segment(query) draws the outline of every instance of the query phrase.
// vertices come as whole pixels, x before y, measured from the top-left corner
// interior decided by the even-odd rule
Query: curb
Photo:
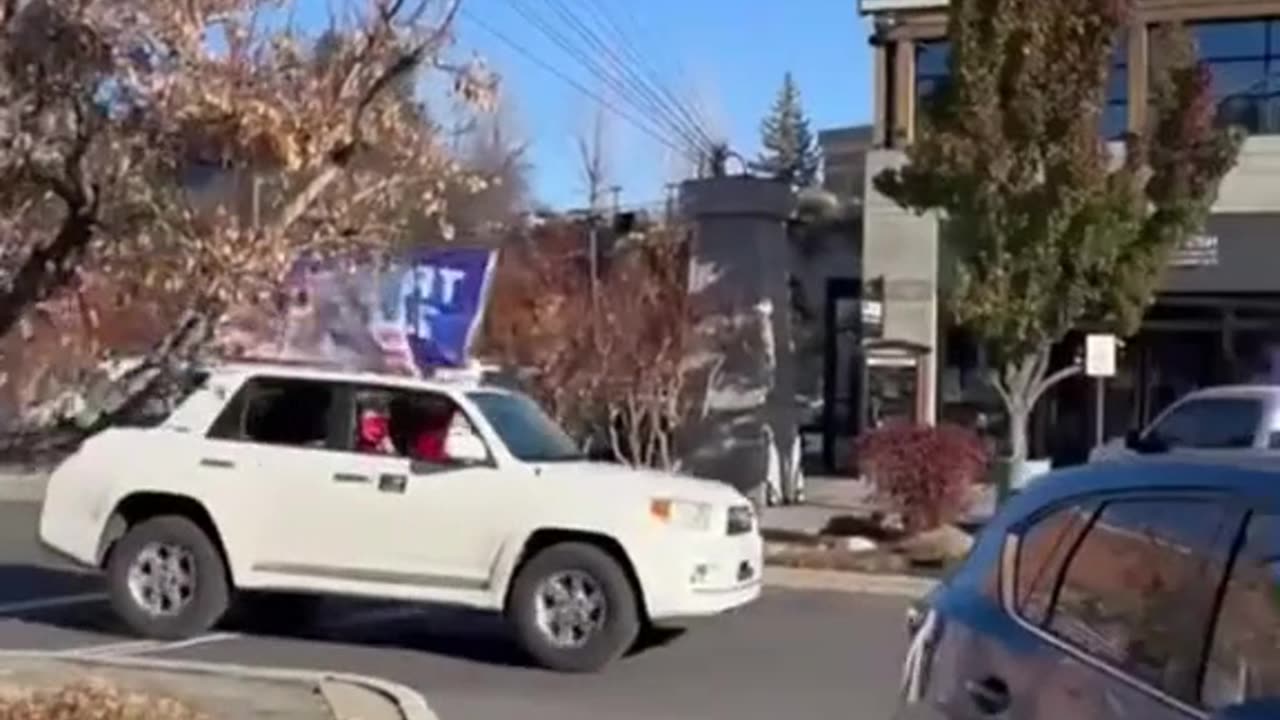
[[[924,597],[936,586],[937,580],[912,576],[794,568],[778,566],[765,566],[764,581],[766,586],[796,590],[811,590],[839,592],[853,594],[865,594],[916,599]]]
[[[36,659],[60,661],[84,665],[211,675],[234,679],[307,683],[321,690],[326,682],[353,685],[380,696],[396,708],[402,720],[439,720],[438,716],[431,710],[422,694],[403,685],[371,677],[348,673],[271,668],[262,668],[240,665],[143,658],[109,657],[68,657],[55,651],[35,650],[2,650],[0,659]]]

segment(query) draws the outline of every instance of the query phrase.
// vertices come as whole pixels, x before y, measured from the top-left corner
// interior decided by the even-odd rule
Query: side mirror
[[[1159,436],[1155,435],[1142,436],[1138,431],[1131,431],[1126,434],[1125,443],[1127,448],[1141,454],[1157,454],[1169,452],[1169,446]]]
[[[449,432],[445,442],[444,455],[452,462],[467,465],[488,464],[490,460],[488,449],[480,436],[471,431],[455,432]]]
[[[1140,451],[1142,445],[1141,432],[1135,429],[1128,430],[1124,437],[1124,444],[1127,449],[1136,451]]]

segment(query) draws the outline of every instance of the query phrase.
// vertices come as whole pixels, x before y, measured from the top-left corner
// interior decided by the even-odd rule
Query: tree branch
[[[1028,408],[1034,408],[1036,404],[1043,395],[1046,392],[1055,385],[1067,379],[1080,374],[1083,370],[1082,366],[1078,365],[1071,365],[1057,371],[1040,381],[1036,386],[1032,392]]]

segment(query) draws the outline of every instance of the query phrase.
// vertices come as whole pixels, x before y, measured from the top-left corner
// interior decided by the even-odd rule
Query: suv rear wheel
[[[205,532],[188,518],[180,516],[159,516],[144,521],[129,529],[112,550],[107,567],[108,590],[112,607],[120,618],[135,632],[145,637],[169,640],[188,638],[207,631],[223,617],[229,604],[230,590],[225,563],[219,550]]]
[[[537,553],[521,569],[514,580],[508,611],[521,645],[538,663],[550,669],[565,672],[592,672],[600,669],[619,657],[635,643],[642,623],[632,585],[620,564],[604,550],[586,543],[568,542],[552,546]]]

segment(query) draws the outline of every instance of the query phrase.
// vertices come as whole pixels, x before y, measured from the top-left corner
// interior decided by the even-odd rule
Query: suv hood
[[[619,492],[633,491],[650,495],[662,495],[677,499],[718,504],[742,504],[750,502],[734,488],[722,482],[696,478],[650,469],[628,467],[620,464],[589,462],[548,463],[538,465],[541,473],[545,475],[583,481],[594,487],[616,488]]]

